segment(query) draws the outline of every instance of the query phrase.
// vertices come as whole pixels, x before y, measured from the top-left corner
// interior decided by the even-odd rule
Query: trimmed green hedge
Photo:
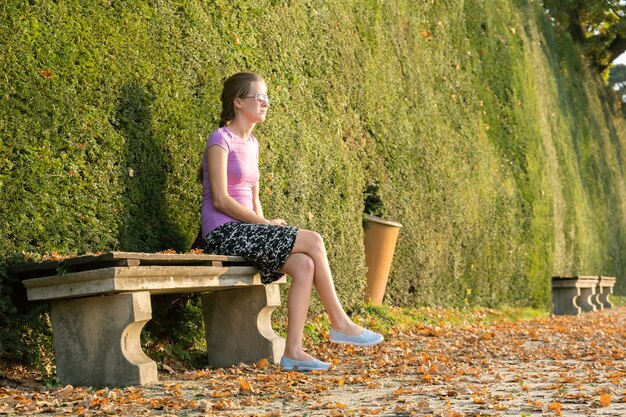
[[[272,101],[270,118],[255,131],[261,143],[262,198],[266,215],[283,217],[291,224],[320,231],[326,240],[339,294],[348,308],[360,304],[365,274],[362,223],[365,189],[378,187],[385,217],[403,223],[387,294],[387,303],[407,305],[549,305],[549,279],[552,274],[599,274],[619,276],[618,291],[623,292],[626,200],[623,145],[626,135],[623,115],[614,108],[615,99],[588,68],[570,41],[554,29],[538,3],[530,0],[468,0],[464,2],[364,1],[266,1],[117,0],[6,0],[0,7],[0,260],[0,327],[16,327],[21,287],[7,277],[6,266],[19,260],[22,253],[79,253],[109,250],[155,251],[170,248],[185,252],[197,233],[201,190],[194,177],[208,135],[218,124],[220,84],[236,71],[255,71],[265,76]]]

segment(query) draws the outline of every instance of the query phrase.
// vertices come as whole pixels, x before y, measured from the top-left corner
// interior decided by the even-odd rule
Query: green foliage
[[[168,295],[164,296],[153,297],[153,319],[149,321],[142,333],[142,344],[149,353],[150,357],[160,363],[164,362],[175,363],[181,360],[187,366],[198,368],[206,366],[207,355],[201,307],[199,298],[192,295]]]
[[[50,316],[46,310],[45,306],[40,305],[21,318],[20,326],[22,329],[19,341],[19,345],[24,351],[24,355],[27,361],[35,365],[47,381],[53,378],[54,370],[54,351],[51,330],[51,323]]]
[[[33,326],[17,320],[29,306],[16,310],[23,288],[8,279],[5,267],[25,252],[80,253],[115,249],[145,251],[189,249],[198,229],[201,189],[195,178],[207,135],[218,125],[220,84],[235,71],[255,71],[265,76],[272,101],[269,119],[254,131],[261,145],[261,197],[267,217],[279,216],[299,227],[316,230],[324,236],[340,297],[347,308],[360,308],[364,281],[362,213],[373,208],[402,226],[385,302],[405,306],[497,306],[502,304],[546,308],[550,305],[550,277],[554,274],[618,275],[617,291],[623,293],[626,201],[623,146],[626,126],[613,97],[580,59],[580,50],[556,29],[540,5],[529,0],[469,0],[462,2],[361,1],[355,2],[217,1],[209,4],[195,0],[151,1],[7,0],[0,5],[0,216],[0,302],[1,354],[24,355],[9,338]],[[157,350],[159,340],[177,328],[178,351],[199,351],[197,299],[176,306],[177,322],[157,323],[171,307],[159,304],[145,341]]]
[[[15,335],[9,331],[12,317],[14,317],[16,311],[7,292],[8,290],[8,286],[2,274],[4,267],[0,271],[0,330],[5,337],[0,337],[0,354],[7,351],[11,343],[11,339]]]
[[[385,214],[385,208],[384,203],[380,195],[379,184],[373,183],[367,186],[364,192],[364,212],[365,214],[379,217],[383,217]]]
[[[591,56],[594,63],[602,69],[606,69],[613,60],[626,51],[626,4],[620,0],[543,0],[544,5],[559,27],[565,28],[571,34],[573,39],[584,47],[585,52]]]
[[[594,33],[607,30],[618,22],[623,13],[624,5],[620,0],[543,0],[543,3],[553,17],[567,25],[581,24],[585,25],[585,31],[588,36],[593,36]]]
[[[618,307],[619,306],[625,306],[626,304],[626,296],[611,296],[610,299],[614,306]]]

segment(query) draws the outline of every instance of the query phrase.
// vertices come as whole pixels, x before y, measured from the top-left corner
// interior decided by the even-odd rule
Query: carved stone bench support
[[[204,320],[209,364],[214,367],[225,367],[234,365],[241,362],[254,363],[266,357],[270,362],[279,363],[285,347],[285,340],[274,332],[271,323],[271,316],[274,309],[280,305],[280,293],[278,284],[264,286],[244,287],[235,289],[204,294],[202,298]]]
[[[612,308],[613,305],[609,298],[612,293],[613,295],[613,289],[617,278],[613,277],[601,276],[598,284],[596,300],[600,310]]]
[[[597,310],[594,300],[596,296],[596,289],[598,285],[598,277],[594,276],[577,276],[572,277],[552,277],[552,289],[553,311],[555,315],[578,315],[584,312],[589,312]]]
[[[138,385],[157,382],[157,366],[142,350],[140,342],[141,331],[147,321],[151,319],[151,307],[149,291],[53,301],[51,305],[51,314],[58,380],[63,384],[99,387],[108,386]]]

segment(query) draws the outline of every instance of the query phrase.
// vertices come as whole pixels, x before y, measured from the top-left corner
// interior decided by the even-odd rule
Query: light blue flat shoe
[[[281,370],[308,371],[325,371],[330,368],[331,364],[316,359],[308,361],[301,361],[293,359],[288,358],[283,356],[281,360],[280,365]]]
[[[361,335],[357,336],[349,336],[339,332],[331,328],[330,333],[330,341],[334,343],[343,344],[347,344],[357,346],[372,346],[380,343],[385,339],[381,334],[373,332],[369,330],[365,329]]]

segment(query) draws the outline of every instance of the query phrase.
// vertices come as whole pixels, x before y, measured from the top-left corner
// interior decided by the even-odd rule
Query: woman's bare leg
[[[288,259],[298,254],[305,254],[312,260],[314,265],[313,282],[321,300],[329,316],[330,323],[332,328],[340,332],[349,336],[358,336],[363,332],[363,328],[353,323],[343,309],[336,293],[332,276],[323,239],[318,233],[308,230],[300,229],[297,233],[296,239],[292,253]],[[308,299],[307,304],[308,309]]]
[[[314,262],[309,256],[303,253],[292,253],[282,267],[280,272],[288,274],[292,277],[292,281],[289,292],[287,304],[288,314],[288,323],[286,345],[284,355],[291,359],[301,360],[311,360],[315,358],[304,352],[302,345],[303,333],[309,307],[314,277]]]

